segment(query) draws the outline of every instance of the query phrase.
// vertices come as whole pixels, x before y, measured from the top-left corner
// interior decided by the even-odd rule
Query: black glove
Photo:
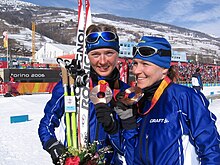
[[[107,104],[103,103],[99,103],[95,105],[96,115],[98,122],[101,123],[106,133],[107,132],[109,134],[115,134],[118,130],[117,122],[114,121],[116,120],[114,120],[112,112],[113,112],[109,106]]]
[[[53,164],[58,165],[60,164],[60,159],[62,155],[63,154],[64,154],[66,150],[65,149],[64,145],[60,142],[55,139],[50,139],[47,143],[45,149],[46,147],[46,150],[51,156],[53,163]]]
[[[69,71],[71,75],[75,80],[75,85],[79,87],[84,86],[86,85],[88,78],[88,74],[86,74],[84,69],[81,67],[80,62],[80,61],[76,59],[72,59],[71,63],[67,66],[67,68]]]
[[[120,102],[120,97],[123,97],[123,92],[116,95],[115,110],[119,117],[120,117],[122,126],[124,129],[128,130],[136,128],[136,115],[135,111],[132,106],[133,105],[125,105],[124,103]]]

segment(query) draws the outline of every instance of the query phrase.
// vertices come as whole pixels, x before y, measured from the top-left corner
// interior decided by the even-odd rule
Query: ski
[[[85,20],[84,18],[84,14],[82,0],[78,0],[78,23],[77,38],[76,47],[77,45],[77,50],[76,59],[80,61],[82,65],[82,67],[85,71],[88,76],[90,72],[90,65],[89,60],[87,55],[85,55],[85,33],[86,29],[91,23],[91,16],[90,5],[89,0],[85,0],[86,8]],[[78,139],[79,149],[87,147],[88,129],[88,122],[89,118],[88,114],[89,106],[89,81],[87,81],[85,86],[80,88],[76,89],[77,102],[78,122]]]
[[[84,33],[84,14],[82,0],[78,0],[78,26],[77,31],[76,44],[77,50],[76,55],[76,59],[79,60],[82,64],[83,53]],[[81,101],[80,103],[81,96],[81,92],[82,88],[76,88],[77,107],[78,127],[78,141],[79,147],[80,149],[82,145],[81,142],[81,132],[80,123],[81,105]]]

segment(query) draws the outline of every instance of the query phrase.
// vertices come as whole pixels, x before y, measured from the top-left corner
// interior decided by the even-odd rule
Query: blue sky
[[[91,10],[92,13],[109,13],[120,16],[130,17],[144,19],[157,22],[166,23],[195,30],[196,30],[220,37],[220,0],[186,0],[182,1],[178,0],[90,0]],[[62,7],[66,7],[74,9],[77,9],[77,0],[22,0],[24,1],[34,3],[38,5],[47,6]]]

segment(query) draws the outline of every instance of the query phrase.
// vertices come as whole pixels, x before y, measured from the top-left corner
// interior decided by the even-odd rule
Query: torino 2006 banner
[[[12,76],[13,76],[15,81],[18,82],[58,82],[60,79],[60,70],[42,69],[4,69],[4,81],[7,82],[9,81],[11,75]]]

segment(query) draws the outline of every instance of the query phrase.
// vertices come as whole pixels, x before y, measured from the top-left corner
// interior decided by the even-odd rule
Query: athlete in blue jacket
[[[91,143],[97,140],[100,142],[99,148],[109,145],[111,145],[113,149],[113,153],[105,154],[105,164],[122,164],[125,160],[123,156],[128,155],[130,152],[123,153],[124,148],[123,147],[124,143],[128,143],[125,145],[133,145],[134,140],[133,136],[137,133],[136,129],[136,124],[130,125],[132,124],[127,125],[126,122],[135,121],[134,118],[127,120],[120,120],[114,110],[115,103],[113,100],[108,104],[100,104],[94,105],[90,100],[89,105],[89,127],[88,142]],[[119,40],[115,28],[108,25],[101,24],[99,25],[92,25],[87,29],[86,46],[86,50],[90,60],[91,68],[90,76],[92,81],[90,83],[91,88],[97,85],[99,80],[104,80],[108,82],[109,86],[112,89],[113,95],[116,89],[124,90],[129,87],[128,85],[119,80],[120,76],[116,66],[118,60],[119,44]],[[65,150],[66,142],[65,135],[65,131],[64,117],[64,94],[62,82],[60,81],[55,87],[52,93],[52,98],[48,102],[44,110],[45,114],[40,123],[38,133],[44,149],[49,152],[54,164],[59,164],[59,158]],[[56,127],[62,127],[61,133],[64,134],[60,139],[55,132]],[[127,129],[124,134],[124,129]]]
[[[135,149],[134,160],[134,165],[193,165],[200,164],[205,165],[209,164],[216,165],[220,165],[220,137],[215,125],[216,117],[208,109],[209,103],[202,93],[192,88],[190,88],[173,83],[167,75],[173,75],[168,73],[168,69],[170,68],[171,54],[171,47],[168,41],[164,38],[144,36],[133,50],[133,72],[136,77],[137,86],[143,89],[144,93],[144,97],[139,101],[139,122],[138,143]]]

